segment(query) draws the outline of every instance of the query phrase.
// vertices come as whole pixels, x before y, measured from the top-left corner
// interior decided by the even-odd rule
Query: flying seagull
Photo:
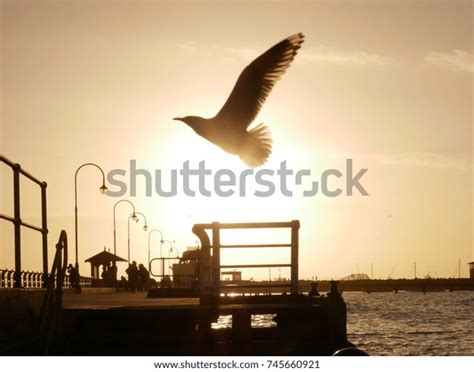
[[[253,168],[264,164],[272,151],[272,141],[270,132],[267,126],[262,123],[249,130],[246,130],[254,120],[274,85],[282,76],[288,68],[304,40],[304,36],[301,32],[287,38],[275,45],[257,58],[242,71],[227,101],[215,117],[208,119],[196,116],[189,116],[173,119],[181,121],[189,126],[199,135],[231,154],[238,155],[244,163]]]

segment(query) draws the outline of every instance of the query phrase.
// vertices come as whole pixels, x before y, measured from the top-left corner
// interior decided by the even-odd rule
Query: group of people
[[[110,261],[107,265],[103,265],[103,270],[101,276],[104,282],[104,286],[107,287],[115,287],[115,286],[117,279],[117,267],[116,262],[110,263]]]
[[[117,279],[117,267],[116,262],[111,262],[102,265],[103,267],[101,277],[103,281],[102,286],[107,287],[115,287],[119,289],[126,290],[133,292],[139,291],[142,292],[146,292],[155,281],[150,278],[150,274],[143,264],[137,265],[137,261],[133,261],[126,270],[126,274],[128,275],[128,280],[122,276],[118,282]],[[71,264],[69,264],[67,270],[71,287],[80,291],[80,279],[78,271],[78,267]]]
[[[143,292],[148,291],[149,287],[150,278],[150,274],[143,264],[139,264],[137,267],[137,261],[133,261],[126,270],[128,277],[128,289],[132,292],[138,291]]]

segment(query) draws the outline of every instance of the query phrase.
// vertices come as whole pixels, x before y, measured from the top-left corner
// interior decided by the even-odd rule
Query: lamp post
[[[79,262],[78,253],[79,249],[78,238],[78,186],[77,179],[78,173],[83,167],[88,166],[93,166],[97,168],[101,172],[102,178],[102,185],[99,189],[102,194],[106,194],[108,190],[105,184],[105,175],[103,169],[98,165],[94,163],[84,163],[76,169],[75,174],[75,265],[77,270],[77,274],[79,274]]]
[[[170,272],[170,274],[172,269],[171,262],[171,253],[173,253],[173,251],[176,251],[176,258],[179,258],[179,249],[173,244],[177,242],[174,239],[170,249],[168,252],[168,256],[170,259],[170,267],[169,265]]]
[[[173,248],[174,241],[172,242],[169,240],[164,240],[163,243],[169,243],[170,248],[169,249],[168,259],[170,258],[170,254]],[[165,259],[161,250],[160,254],[162,259],[162,274],[164,277],[165,273],[164,271],[165,269],[165,265],[164,263]],[[169,264],[168,265],[169,267]]]
[[[151,260],[150,254],[151,242],[151,236],[153,232],[159,232],[160,234],[160,257],[162,254],[162,245],[164,241],[163,240],[163,236],[162,232],[158,229],[153,229],[149,232],[148,237],[148,270],[151,271],[151,264],[150,260]]]
[[[144,223],[143,230],[146,231],[148,230],[147,222],[146,217],[145,215],[139,212],[133,212],[133,213],[129,215],[128,220],[128,262],[130,265],[130,220],[132,219],[136,222],[138,222],[138,219],[136,215],[141,215],[144,219]]]
[[[179,250],[175,245],[175,240],[174,242],[173,240],[172,245],[169,250],[169,256],[171,256],[171,253],[174,251],[176,251],[176,257],[179,257]]]
[[[114,255],[116,255],[116,206],[122,202],[126,202],[131,205],[133,210],[132,217],[136,222],[137,218],[134,204],[130,201],[126,199],[123,199],[118,201],[114,204],[113,211],[113,225],[114,245]]]

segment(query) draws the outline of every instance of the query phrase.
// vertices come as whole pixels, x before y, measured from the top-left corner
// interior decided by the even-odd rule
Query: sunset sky
[[[369,274],[372,262],[375,278],[413,277],[413,261],[417,262],[418,276],[457,276],[459,258],[463,277],[469,275],[466,263],[473,260],[472,141],[473,74],[472,9],[471,1],[314,1],[233,1],[119,1],[1,1],[0,152],[48,184],[48,198],[50,258],[61,229],[68,230],[71,262],[74,258],[74,171],[85,162],[96,162],[107,172],[118,167],[129,171],[129,161],[135,159],[139,168],[162,171],[165,176],[188,160],[196,167],[202,159],[213,172],[224,167],[239,173],[246,168],[237,157],[227,154],[171,118],[185,115],[213,116],[220,110],[242,69],[262,52],[289,35],[302,31],[307,39],[287,72],[276,85],[254,123],[267,123],[273,135],[273,153],[264,168],[276,169],[283,160],[293,169],[310,169],[316,181],[326,168],[345,169],[345,158],[353,158],[354,169],[368,168],[362,181],[370,196],[353,195],[330,198],[320,194],[309,198],[276,194],[272,197],[186,197],[180,189],[176,197],[146,197],[144,183],[139,184],[136,198],[126,195],[147,218],[149,227],[161,229],[166,239],[175,240],[180,252],[197,239],[190,232],[193,223],[301,220],[300,277],[339,277],[359,271]],[[81,274],[90,274],[84,260],[104,248],[113,248],[112,207],[118,199],[98,193],[101,181],[98,171],[90,166],[79,173],[79,213]],[[41,267],[40,234],[23,230],[23,268],[38,271]],[[22,219],[40,223],[39,191],[24,181],[22,193]],[[10,223],[0,220],[0,268],[13,268],[13,229]],[[13,214],[11,170],[0,164],[0,213]],[[126,221],[131,209],[124,203],[117,208],[117,255],[127,258]],[[141,222],[132,226],[132,259],[146,263],[148,234],[141,231]],[[275,252],[274,262],[284,261],[288,255]],[[281,237],[264,235],[250,237],[265,241]],[[268,258],[259,252],[245,262]],[[158,238],[153,236],[154,257],[158,252]],[[233,263],[242,256],[227,257]]]

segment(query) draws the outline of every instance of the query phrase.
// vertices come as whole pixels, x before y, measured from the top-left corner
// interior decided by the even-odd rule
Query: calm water
[[[454,292],[433,292],[425,294],[418,292],[380,293],[346,292],[342,295],[347,305],[348,317],[348,339],[360,348],[372,355],[474,355],[474,291],[458,291]],[[275,326],[271,315],[252,316],[252,327],[268,327]],[[231,316],[219,318],[218,323],[214,324],[214,328],[225,328],[231,326]]]
[[[349,340],[372,355],[474,355],[474,291],[457,291],[455,292],[434,292],[424,295],[418,292],[380,293],[373,293],[347,292],[343,294],[348,310],[348,336]]]

